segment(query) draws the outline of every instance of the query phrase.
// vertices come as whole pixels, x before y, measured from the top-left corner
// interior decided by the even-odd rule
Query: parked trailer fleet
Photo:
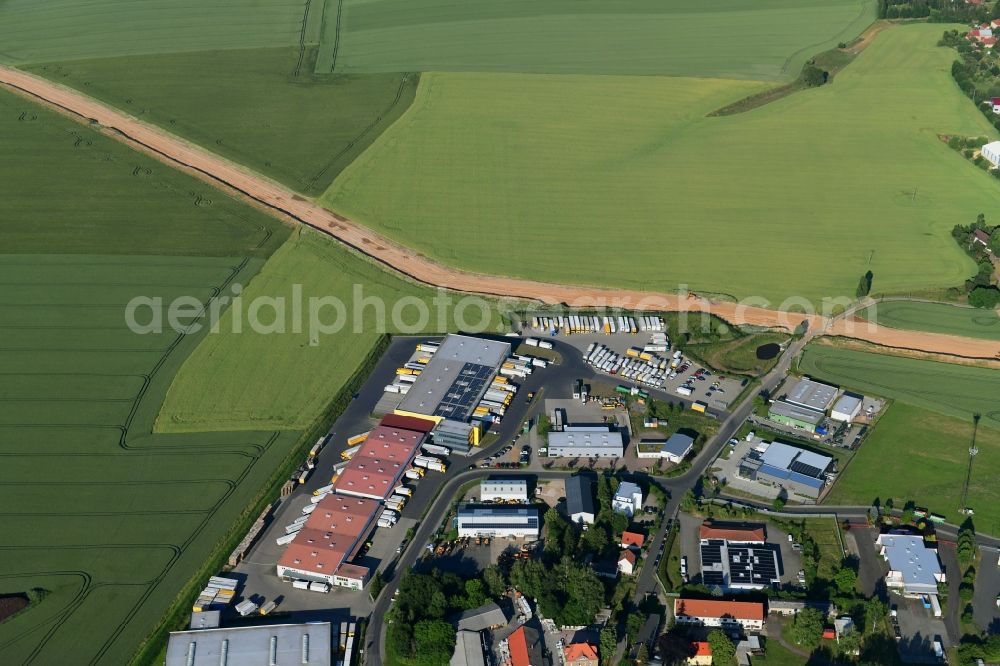
[[[542,330],[554,335],[559,332],[566,334],[585,333],[597,333],[602,332],[606,334],[622,333],[635,334],[639,332],[662,332],[667,329],[663,321],[659,316],[618,316],[580,315],[570,315],[566,316],[532,316],[531,321],[532,328],[536,330]],[[529,338],[532,342],[526,341],[528,345],[551,349],[551,342],[547,346],[543,345],[544,341]]]

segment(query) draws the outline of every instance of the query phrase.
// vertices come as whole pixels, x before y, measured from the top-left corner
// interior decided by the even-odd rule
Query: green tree
[[[627,616],[626,621],[626,635],[630,642],[634,642],[645,621],[645,615],[638,611],[634,611]]]
[[[681,507],[683,511],[690,512],[696,508],[698,503],[697,497],[692,489],[688,489],[685,493],[681,500]]]
[[[1000,256],[1000,225],[993,230],[993,231],[987,244],[987,247],[996,255]]]
[[[496,565],[490,565],[483,571],[483,578],[490,596],[495,599],[502,597],[506,590],[507,586],[503,571]]]
[[[776,511],[781,511],[784,507],[786,503],[785,497],[779,496],[775,497],[772,503],[772,508]]]
[[[429,666],[443,666],[450,663],[451,656],[456,642],[456,632],[451,624],[442,620],[424,620],[416,624],[413,629],[413,633],[415,648],[413,654],[418,664]]]
[[[587,531],[583,533],[582,541],[586,549],[596,554],[601,554],[605,549],[609,542],[608,532],[606,527],[601,524],[594,524]]]
[[[611,520],[611,524],[614,536],[620,536],[629,526],[629,521],[628,517],[620,513],[613,513]]]
[[[656,643],[657,653],[665,666],[679,666],[686,663],[687,659],[693,655],[691,640],[677,627],[659,636]]]
[[[859,654],[862,643],[862,634],[851,628],[840,634],[838,644],[839,650],[846,655],[854,655]]]
[[[869,295],[872,287],[873,279],[873,274],[870,270],[861,276],[856,292],[856,298],[861,299]]]
[[[714,629],[708,635],[707,640],[712,652],[712,660],[713,666],[730,666],[735,660],[735,647],[729,637],[721,629]]]
[[[805,608],[795,616],[789,634],[791,639],[798,645],[810,648],[814,648],[820,644],[824,623],[823,615],[817,610],[813,608]]]
[[[376,571],[371,580],[369,590],[372,600],[376,600],[381,592],[385,585],[384,581],[382,577],[381,571]]]
[[[600,633],[600,661],[605,664],[612,664],[617,645],[617,638],[614,630],[610,627],[604,627]]]
[[[829,73],[813,64],[809,63],[804,66],[802,73],[802,80],[805,85],[809,87],[817,87],[826,83],[828,79]]]
[[[544,438],[548,435],[551,430],[551,419],[544,413],[538,416],[536,428],[537,433]]]
[[[990,309],[995,309],[1000,302],[1000,289],[994,286],[976,286],[970,293],[968,298],[969,304],[977,308]]]
[[[854,594],[857,580],[857,574],[852,567],[845,566],[838,570],[834,576],[834,583],[841,594],[846,595]]]
[[[484,605],[488,600],[486,589],[483,582],[478,579],[470,579],[465,582],[465,595],[463,604],[465,608],[471,609]]]
[[[648,650],[645,643],[639,645],[634,660],[636,666],[643,666],[648,663],[649,658],[648,655]]]

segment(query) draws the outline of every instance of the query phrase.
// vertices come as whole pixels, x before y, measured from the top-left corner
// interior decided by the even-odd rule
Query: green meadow
[[[428,321],[421,321],[413,302],[429,303],[437,292],[406,281],[358,257],[329,238],[311,230],[303,230],[279,249],[242,293],[244,304],[261,298],[280,299],[284,304],[279,312],[270,308],[260,318],[266,325],[253,330],[247,316],[238,317],[234,306],[224,314],[217,334],[210,334],[187,360],[171,386],[157,421],[158,432],[242,429],[304,428],[356,371],[382,333],[442,332],[458,328],[448,307],[443,325],[437,322],[437,309],[430,309]],[[479,310],[470,307],[466,320],[471,324],[482,322],[488,331],[497,331],[501,320],[493,305],[482,301],[487,308],[482,316]],[[344,305],[342,314],[332,305],[315,308],[317,326],[311,325],[309,300],[332,297]],[[300,289],[302,319],[295,319],[293,289]]]
[[[961,283],[975,268],[949,236],[952,225],[1000,202],[997,180],[969,165],[937,138],[939,133],[994,134],[984,117],[959,93],[949,74],[953,53],[935,45],[943,28],[939,25],[912,25],[887,29],[829,86],[803,91],[746,113],[723,117],[705,117],[719,106],[761,89],[765,84],[716,79],[443,73],[424,74],[411,109],[338,177],[321,201],[439,260],[465,268],[548,281],[665,290],[684,284],[697,291],[766,298],[773,307],[791,295],[816,301],[824,297],[853,296],[860,276],[871,269],[876,291],[886,293]]]
[[[958,419],[899,402],[890,407],[835,484],[826,502],[836,505],[869,505],[878,497],[882,502],[891,497],[898,508],[909,500],[947,517],[949,522],[958,524],[964,519],[960,511],[961,493],[967,475],[969,459],[968,450],[972,443],[973,425],[970,419]],[[975,440],[979,453],[974,460],[967,503],[974,509],[977,529],[993,534],[1000,534],[1000,506],[996,483],[1000,468],[1000,432],[991,428],[979,428]]]
[[[891,328],[931,332],[992,340],[1000,340],[1000,315],[995,311],[938,303],[929,303],[910,301],[885,301],[859,312],[859,316]]]
[[[451,71],[661,75],[780,80],[795,77],[808,57],[855,37],[875,19],[876,2],[867,0],[758,0],[750,4],[741,0],[637,0],[611,3],[598,0],[510,0],[500,3],[489,0],[341,0],[339,21],[325,20],[317,71],[369,72],[390,71]]]
[[[865,352],[813,343],[807,346],[799,363],[799,369],[803,374],[866,394],[880,396],[935,412],[971,423],[975,413],[981,415],[980,426],[1000,429],[1000,371],[982,367],[953,364]]]

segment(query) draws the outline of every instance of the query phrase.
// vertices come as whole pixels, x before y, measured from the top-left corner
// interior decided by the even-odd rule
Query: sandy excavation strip
[[[1000,354],[1000,343],[954,336],[888,329],[845,317],[832,321],[817,315],[805,315],[706,299],[696,296],[554,284],[507,277],[486,275],[447,267],[390,240],[357,223],[313,203],[285,187],[180,138],[76,91],[23,71],[0,65],[0,82],[14,92],[57,108],[80,122],[100,125],[106,133],[172,166],[183,168],[213,185],[238,192],[277,216],[305,224],[332,236],[370,258],[423,284],[464,292],[579,307],[604,307],[651,311],[675,311],[710,312],[734,324],[747,324],[792,330],[807,319],[811,334],[827,333],[862,339],[883,345],[974,358],[993,358]]]

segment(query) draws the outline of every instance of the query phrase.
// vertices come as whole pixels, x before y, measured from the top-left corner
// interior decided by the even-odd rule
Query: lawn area
[[[777,80],[796,76],[807,57],[855,37],[875,19],[876,3],[871,0],[764,0],[748,3],[737,0],[719,0],[708,4],[699,0],[639,0],[611,3],[594,0],[510,0],[500,3],[484,0],[342,0],[341,21],[326,20],[318,71],[370,72],[375,71],[453,71],[672,75]]]
[[[963,517],[960,513],[961,492],[967,474],[973,427],[971,422],[935,413],[897,401],[880,420],[845,472],[841,474],[826,501],[832,504],[869,505],[876,497],[884,501],[890,496],[900,508],[909,499],[947,517],[950,523],[960,523]],[[996,482],[1000,469],[1000,431],[980,427],[975,442],[980,451],[974,460],[968,503],[974,508],[976,524],[979,530],[1000,535],[1000,495]]]
[[[5,306],[0,310],[0,373],[5,378],[0,393],[0,499],[4,507],[4,542],[0,554],[0,592],[46,589],[49,595],[0,625],[0,651],[6,664],[125,664],[163,619],[164,613],[272,477],[300,437],[296,431],[251,431],[162,436],[152,434],[152,423],[173,375],[200,338],[169,332],[138,335],[125,327],[124,307],[132,297],[192,297],[201,303],[231,282],[248,282],[290,230],[262,213],[228,199],[188,176],[162,166],[89,129],[0,90],[0,130],[6,146],[0,157],[0,194],[6,213],[0,223],[5,242],[0,261]]]
[[[235,333],[233,308],[223,315],[219,334],[210,334],[185,363],[171,387],[156,425],[160,432],[239,429],[301,428],[309,423],[362,362],[382,332],[396,332],[401,326],[414,327],[403,332],[441,332],[458,328],[447,315],[439,327],[436,308],[429,320],[420,326],[414,307],[408,305],[397,322],[392,315],[397,303],[408,301],[429,302],[436,292],[388,274],[374,264],[362,260],[331,239],[306,228],[279,249],[241,294],[245,304],[262,297],[281,298],[291,305],[293,285],[300,285],[304,305],[301,332],[295,332],[292,305],[284,309],[285,334],[252,331],[246,323]],[[345,303],[344,327],[335,332],[311,336],[308,320],[308,299],[333,296]],[[333,324],[338,317],[331,308],[320,312],[322,323]],[[377,315],[376,305],[358,306],[362,301],[384,303],[385,318]],[[497,330],[499,316],[492,310],[489,322],[490,330]],[[468,322],[477,322],[479,310],[469,310]],[[260,320],[270,323],[274,319],[269,308]]]
[[[810,518],[805,520],[805,529],[815,542],[819,550],[819,558],[817,564],[817,577],[827,580],[831,580],[836,571],[840,568],[843,558],[843,550],[838,533],[839,527],[835,519],[831,518]]]
[[[859,316],[892,328],[932,332],[993,340],[1000,340],[1000,315],[995,311],[938,303],[909,302],[905,301],[885,301],[859,312]]]
[[[425,74],[409,111],[336,179],[322,201],[441,261],[466,268],[549,281],[671,291],[684,283],[696,291],[767,298],[772,306],[793,295],[815,300],[828,296],[853,296],[860,276],[871,269],[876,293],[960,284],[975,268],[949,235],[955,219],[968,219],[1000,202],[997,180],[974,168],[937,138],[938,133],[995,135],[985,118],[959,93],[948,72],[955,54],[937,45],[942,25],[907,25],[886,30],[829,86],[800,92],[750,112],[724,117],[704,117],[710,111],[762,88],[760,83],[719,79],[443,73]],[[497,261],[497,257],[518,257],[516,262]]]
[[[15,63],[188,51],[298,45],[303,39],[317,41],[324,0],[49,0],[43,3],[32,0],[4,0],[0,6],[0,61]]]
[[[303,66],[299,67],[300,48],[282,48],[189,52],[43,63],[25,69],[75,88],[263,174],[305,194],[320,195],[343,168],[367,148],[368,144],[403,113],[412,101],[419,76],[393,73],[318,76],[311,74],[316,48],[306,48]]]
[[[980,426],[1000,429],[1000,371],[980,367],[960,365],[851,350],[813,343],[807,346],[799,364],[800,371],[817,379],[830,382],[860,392],[889,398],[956,418],[970,424],[974,413],[981,414]]]
[[[745,375],[756,377],[764,375],[774,367],[780,357],[780,352],[770,358],[758,358],[757,349],[769,345],[785,345],[791,338],[787,334],[775,332],[763,332],[746,335],[732,340],[713,343],[696,344],[685,347],[684,351],[707,363],[714,370],[730,374]]]

